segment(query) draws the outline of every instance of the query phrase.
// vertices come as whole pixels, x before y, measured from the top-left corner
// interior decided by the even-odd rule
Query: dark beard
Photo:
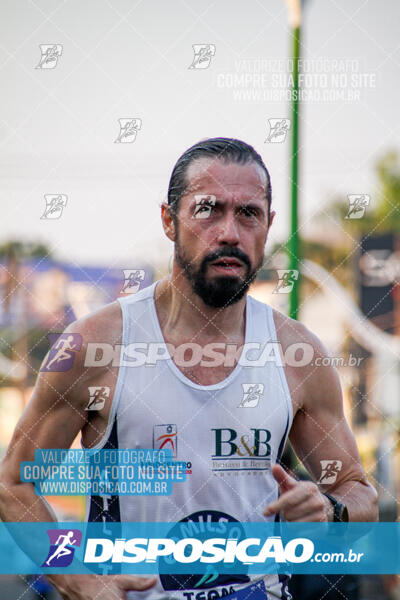
[[[205,256],[201,263],[199,269],[195,270],[187,259],[183,250],[176,241],[175,250],[175,256],[178,264],[183,270],[192,287],[193,291],[201,298],[206,305],[216,308],[222,308],[233,304],[240,300],[247,292],[250,285],[256,277],[257,273],[263,262],[263,258],[254,270],[252,270],[250,261],[247,255],[235,247],[226,246],[215,252]],[[207,265],[223,257],[233,257],[239,259],[246,267],[246,272],[243,282],[239,277],[233,276],[222,276],[206,280]]]

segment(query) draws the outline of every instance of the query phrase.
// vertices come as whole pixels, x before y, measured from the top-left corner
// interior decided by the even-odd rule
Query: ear
[[[276,213],[275,211],[271,211],[270,216],[268,229],[272,226]]]
[[[263,243],[266,243],[269,235],[270,229],[273,223],[276,213],[275,211],[271,211],[271,212],[269,216],[269,222],[268,227],[265,234],[265,242]]]
[[[163,228],[165,233],[170,240],[174,242],[176,239],[176,230],[174,220],[172,214],[172,210],[171,206],[164,202],[161,206],[161,216]]]

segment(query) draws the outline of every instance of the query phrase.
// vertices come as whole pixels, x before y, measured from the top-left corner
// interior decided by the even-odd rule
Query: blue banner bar
[[[400,523],[237,523],[200,523],[191,521],[175,523],[20,523],[0,523],[0,573],[73,573],[194,574],[205,573],[210,564],[222,574],[266,574],[270,573],[333,574],[396,574],[400,572]]]

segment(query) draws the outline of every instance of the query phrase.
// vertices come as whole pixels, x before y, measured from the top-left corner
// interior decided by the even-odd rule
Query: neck
[[[208,339],[215,340],[244,340],[245,322],[246,295],[235,304],[222,308],[209,307],[198,295],[194,293],[191,285],[181,269],[174,273],[174,268],[171,276],[159,282],[156,287],[155,298],[156,307],[161,327],[165,336],[190,338],[196,341]]]

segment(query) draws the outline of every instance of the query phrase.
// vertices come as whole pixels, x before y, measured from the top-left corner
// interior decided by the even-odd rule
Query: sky
[[[282,142],[269,142],[270,119],[290,118],[290,104],[286,98],[290,77],[290,32],[284,0],[168,0],[97,0],[79,1],[2,0],[0,26],[0,75],[3,83],[0,98],[0,190],[1,212],[0,243],[12,238],[47,242],[54,257],[79,263],[133,266],[143,260],[154,264],[169,260],[173,247],[161,231],[160,204],[166,197],[170,173],[179,155],[202,138],[218,136],[237,137],[251,144],[261,154],[272,176],[273,205],[277,215],[268,243],[283,242],[289,231],[290,131]],[[374,164],[386,150],[399,147],[400,45],[398,34],[400,4],[395,0],[308,0],[303,14],[301,51],[304,95],[300,110],[300,229],[305,236],[315,227],[314,215],[338,195],[366,193],[376,200]],[[60,195],[66,203],[57,219],[43,219],[45,196]],[[118,142],[120,119],[134,119],[141,125],[133,142]],[[195,45],[210,44],[212,57],[205,68],[192,68]],[[57,45],[58,56],[54,68],[39,68],[42,44]]]

